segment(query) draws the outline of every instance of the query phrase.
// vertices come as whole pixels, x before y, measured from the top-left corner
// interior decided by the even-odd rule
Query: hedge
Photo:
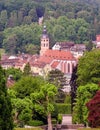
[[[59,103],[55,104],[57,105],[57,110],[59,114],[71,114],[71,104]]]

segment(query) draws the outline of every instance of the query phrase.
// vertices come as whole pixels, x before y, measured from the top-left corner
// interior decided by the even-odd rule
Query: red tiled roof
[[[40,62],[43,62],[47,64],[50,64],[52,62],[53,58],[52,57],[44,56],[39,56],[41,57],[37,60]]]
[[[44,53],[43,58],[46,57],[49,59],[49,58],[53,59],[62,60],[74,60],[72,59],[76,60],[75,59],[70,51],[56,50],[48,50]]]
[[[59,63],[58,61],[54,61],[51,65],[52,68],[56,68]]]
[[[33,63],[32,62],[31,66],[40,67],[38,68],[42,68],[47,64],[43,62],[37,62],[37,61]]]

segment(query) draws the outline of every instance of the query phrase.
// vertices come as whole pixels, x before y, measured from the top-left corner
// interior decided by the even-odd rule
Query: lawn
[[[100,130],[100,128],[79,128],[81,129],[77,129],[80,130]]]
[[[13,130],[43,130],[40,128],[16,128]]]

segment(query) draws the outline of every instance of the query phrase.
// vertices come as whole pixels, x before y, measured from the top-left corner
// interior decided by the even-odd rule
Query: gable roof
[[[70,51],[58,50],[49,50],[51,49],[47,50],[44,54],[43,57],[47,57],[52,59],[63,60],[75,60],[75,58],[74,58],[72,53]]]
[[[51,65],[52,68],[56,68],[58,66],[59,62],[60,61],[54,61]]]

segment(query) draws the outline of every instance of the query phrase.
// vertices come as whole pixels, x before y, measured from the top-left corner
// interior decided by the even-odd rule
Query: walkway
[[[62,120],[62,126],[61,130],[75,130],[77,129],[73,129],[71,128],[72,124],[72,116],[70,115],[65,115],[67,114],[63,115]]]

